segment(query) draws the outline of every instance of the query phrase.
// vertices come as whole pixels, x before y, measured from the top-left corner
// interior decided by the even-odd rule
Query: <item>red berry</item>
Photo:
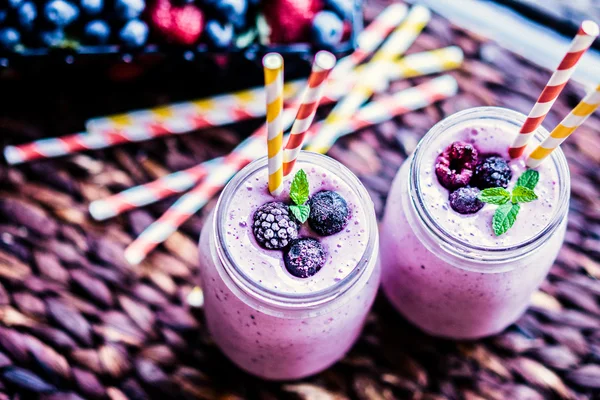
[[[151,11],[151,17],[152,25],[168,40],[179,44],[190,45],[196,43],[202,33],[204,22],[204,17],[202,11],[193,4],[188,4],[183,6],[175,7],[167,0],[158,0],[155,4]]]
[[[474,168],[477,162],[478,152],[471,144],[456,141],[449,146],[436,158],[435,171],[438,179],[441,185],[452,191],[458,188],[463,187],[468,185],[472,177]]]
[[[270,40],[274,43],[281,43],[304,42],[309,41],[310,36],[311,24],[315,14],[323,9],[323,4],[322,0],[266,0],[263,5],[264,13],[267,21],[271,29]]]

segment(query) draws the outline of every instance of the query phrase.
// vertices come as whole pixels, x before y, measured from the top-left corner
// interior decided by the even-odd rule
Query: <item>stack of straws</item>
[[[267,115],[267,123],[240,144],[227,156],[211,160],[188,169],[170,174],[150,183],[132,188],[90,204],[90,213],[96,220],[103,220],[179,193],[187,192],[163,215],[143,232],[126,250],[125,258],[132,264],[138,264],[158,245],[163,242],[224,187],[240,169],[263,154],[265,140],[269,139],[269,155],[272,174],[269,187],[275,193],[280,190],[285,175],[289,173],[301,147],[325,154],[338,138],[367,126],[380,123],[402,114],[425,107],[437,101],[453,96],[457,91],[457,82],[450,76],[442,76],[408,89],[367,102],[372,94],[386,91],[390,81],[442,72],[460,66],[463,58],[462,50],[454,46],[402,57],[430,20],[430,11],[424,7],[416,5],[409,10],[403,4],[391,4],[359,35],[357,50],[336,64],[331,54],[321,51],[315,58],[308,84],[296,81],[283,86],[283,63],[279,55],[269,54],[264,58],[266,86],[216,97],[89,121],[87,127],[89,132],[7,147],[4,154],[9,163],[16,164],[42,158],[61,156],[83,150],[104,148],[121,143],[133,142],[246,120]],[[311,125],[318,105],[338,102],[325,121]],[[285,147],[283,132],[292,125]],[[327,87],[324,83],[328,73]],[[265,97],[268,105],[265,111]]]

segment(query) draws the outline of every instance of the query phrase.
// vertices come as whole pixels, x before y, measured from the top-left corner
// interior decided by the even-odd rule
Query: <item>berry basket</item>
[[[361,0],[146,0],[84,0],[0,0],[0,66],[16,66],[41,61],[54,61],[70,63],[76,61],[117,58],[127,62],[140,55],[160,55],[191,60],[201,57],[236,54],[251,60],[258,59],[261,55],[271,51],[307,58],[318,49],[326,48],[339,56],[347,54],[355,48],[357,35],[362,29]],[[216,11],[224,4],[243,5],[245,21],[235,21],[235,15],[228,21],[227,12]],[[97,15],[85,10],[91,3],[101,5]],[[293,12],[294,7],[300,8]]]

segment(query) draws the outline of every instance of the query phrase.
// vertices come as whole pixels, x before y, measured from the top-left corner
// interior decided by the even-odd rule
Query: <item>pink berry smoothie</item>
[[[330,236],[319,236],[304,222],[298,235],[317,239],[325,250],[326,263],[315,275],[305,278],[298,278],[289,273],[284,264],[282,251],[263,249],[257,242],[252,231],[253,215],[262,204],[278,200],[289,203],[289,180],[282,195],[275,200],[268,191],[266,159],[262,158],[239,172],[225,189],[214,212],[202,231],[200,242],[201,274],[205,299],[205,314],[209,330],[220,349],[239,367],[262,378],[276,380],[287,380],[301,378],[321,371],[342,358],[358,337],[379,285],[378,234],[373,205],[364,187],[352,173],[333,159],[318,154],[302,152],[293,172],[303,168],[308,177],[311,196],[322,190],[334,190],[346,200],[350,214],[347,225],[342,231]]]
[[[510,160],[507,151],[526,116],[502,108],[475,108],[458,113],[437,124],[422,140],[415,153],[403,164],[393,183],[380,229],[383,290],[387,297],[403,316],[429,334],[458,339],[473,339],[498,333],[519,318],[528,306],[531,294],[539,287],[553,263],[562,244],[566,227],[570,185],[567,164],[560,149],[538,168],[540,178],[535,190],[539,200],[522,204],[515,223],[506,233],[496,237],[491,224],[496,205],[486,204],[475,214],[461,214],[453,210],[449,203],[449,190],[441,185],[435,172],[436,157],[452,143],[458,141],[471,144],[478,150],[480,159],[492,153],[508,160],[512,175],[507,190],[512,190],[519,176],[526,170],[524,158]],[[540,127],[528,150],[532,150],[548,132]]]

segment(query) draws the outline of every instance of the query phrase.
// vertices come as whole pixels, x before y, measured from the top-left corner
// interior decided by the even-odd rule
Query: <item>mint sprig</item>
[[[531,169],[525,171],[518,179],[516,185],[511,192],[501,187],[489,188],[482,190],[478,197],[480,201],[499,206],[494,213],[492,220],[492,227],[496,236],[500,236],[513,226],[520,210],[520,203],[530,202],[539,198],[535,193],[534,189],[539,180],[539,172]]]
[[[309,185],[306,173],[301,168],[295,175],[292,181],[290,191],[290,198],[295,204],[290,206],[290,210],[295,217],[303,224],[308,218],[310,213],[310,206],[306,203],[309,198]]]

